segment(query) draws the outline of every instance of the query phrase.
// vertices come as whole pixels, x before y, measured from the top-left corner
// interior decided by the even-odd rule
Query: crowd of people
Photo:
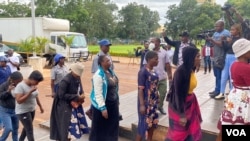
[[[250,83],[249,69],[250,49],[250,42],[242,37],[241,25],[235,24],[231,26],[230,32],[224,28],[224,22],[220,20],[215,23],[215,32],[212,37],[206,37],[205,45],[199,50],[191,41],[187,30],[180,34],[180,40],[175,41],[170,39],[165,33],[161,34],[168,46],[161,47],[161,38],[152,38],[148,41],[144,41],[144,48],[138,48],[134,51],[136,56],[141,56],[140,69],[138,73],[138,100],[137,104],[138,116],[138,128],[135,140],[140,141],[144,140],[152,141],[154,132],[159,122],[159,114],[164,115],[168,113],[169,121],[169,126],[165,141],[200,141],[202,138],[201,126],[202,118],[198,101],[194,92],[197,84],[196,72],[200,70],[201,58],[204,60],[204,74],[210,73],[212,69],[215,77],[215,89],[208,95],[212,98],[220,100],[225,99],[225,106],[218,120],[218,130],[225,124],[250,124],[250,93],[249,89]],[[68,141],[76,139],[80,139],[82,135],[89,134],[89,141],[118,141],[119,129],[119,121],[123,120],[119,108],[119,79],[116,75],[113,62],[109,52],[111,44],[108,39],[99,40],[100,50],[93,60],[92,69],[92,89],[90,95],[91,104],[88,111],[85,112],[82,105],[85,101],[85,95],[81,80],[84,70],[84,66],[79,63],[74,63],[68,67],[65,64],[65,56],[58,54],[54,57],[54,65],[51,71],[51,89],[53,100],[52,108],[50,116],[50,139],[62,141]],[[41,113],[45,112],[38,96],[39,92],[36,86],[44,79],[42,73],[36,70],[31,73],[27,79],[23,80],[22,74],[18,71],[19,67],[18,58],[13,57],[13,50],[9,50],[7,56],[0,56],[0,120],[4,129],[0,137],[0,141],[5,141],[11,132],[13,141],[24,141],[26,137],[30,141],[34,141],[33,121],[35,116],[35,108],[38,104]],[[19,120],[22,125],[23,129],[18,137]],[[168,108],[166,113],[163,104],[165,100],[168,102]],[[225,93],[227,82],[229,82],[230,92]],[[172,73],[172,65],[176,65],[176,71]],[[91,119],[91,128],[87,122],[87,117]],[[221,140],[221,131],[217,139]],[[172,46],[175,51],[170,51]]]
[[[19,59],[13,55],[13,50],[9,50],[6,56],[0,56],[0,112],[1,114],[0,119],[2,123],[2,128],[4,128],[1,136],[0,137],[0,141],[6,141],[10,133],[12,133],[12,141],[24,141],[26,137],[30,141],[34,140],[33,124],[33,120],[35,116],[36,105],[38,105],[42,114],[44,110],[38,97],[39,93],[37,89],[37,85],[44,79],[42,73],[36,70],[29,75],[28,79],[24,80],[22,75],[19,71]],[[22,131],[18,139],[18,136],[19,120],[23,127]]]

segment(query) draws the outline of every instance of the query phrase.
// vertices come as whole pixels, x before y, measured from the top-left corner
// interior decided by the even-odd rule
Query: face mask
[[[149,50],[153,50],[155,48],[155,44],[154,43],[150,43],[149,46]]]

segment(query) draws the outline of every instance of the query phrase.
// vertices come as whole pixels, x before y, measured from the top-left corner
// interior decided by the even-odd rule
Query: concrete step
[[[210,98],[208,92],[214,89],[214,79],[210,79],[215,77],[211,73],[204,75],[201,71],[196,74],[198,81],[197,87],[194,92],[196,94],[202,115],[203,121],[201,125],[203,137],[202,136],[202,141],[214,141],[218,133],[217,124],[220,114],[223,108],[223,100],[215,100]],[[137,132],[138,113],[137,112],[137,90],[124,94],[120,96],[120,104],[119,108],[122,115],[123,119],[120,123],[120,136],[126,138],[130,140],[134,140]],[[159,124],[158,128],[155,131],[154,136],[154,140],[159,141],[164,141],[165,137],[168,127],[168,114],[166,115],[160,115]],[[40,124],[40,126],[49,129],[49,120],[44,123]],[[167,110],[168,103],[165,100],[164,105],[164,109]],[[91,127],[91,121],[87,118],[88,125]]]
[[[168,127],[167,126],[159,125],[158,126],[154,132],[153,139],[155,141],[164,141],[168,130]],[[207,131],[202,129],[202,140],[200,141],[215,141],[217,137],[218,133],[216,133],[212,131]],[[133,123],[135,124],[132,124],[132,131],[131,131],[134,139],[136,137],[137,129],[138,125],[137,127],[137,123]]]
[[[120,126],[119,129],[119,134],[120,138],[119,136],[119,141],[128,141],[132,140],[133,134],[131,129],[125,128]],[[47,131],[49,136],[50,125],[50,121],[45,121],[47,122],[43,122],[39,124],[40,128]],[[89,139],[87,138],[89,136],[87,135],[85,135],[83,136],[87,136],[87,137],[81,137],[84,138]]]

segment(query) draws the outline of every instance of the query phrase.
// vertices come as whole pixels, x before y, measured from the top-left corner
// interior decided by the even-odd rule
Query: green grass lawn
[[[134,52],[134,48],[135,50],[138,46],[143,47],[143,45],[114,45],[110,46],[110,53],[111,55],[120,56],[128,56],[129,53],[133,53]],[[96,53],[100,50],[100,47],[97,45],[89,45],[89,50],[90,52],[95,54]]]
[[[110,48],[110,54],[113,56],[128,56],[132,54],[134,54],[134,49],[135,49],[140,46],[141,47],[143,48],[143,45],[112,45]],[[100,49],[101,48],[97,45],[89,45],[89,50],[92,54],[96,54]],[[200,45],[196,45],[199,49],[200,49]]]

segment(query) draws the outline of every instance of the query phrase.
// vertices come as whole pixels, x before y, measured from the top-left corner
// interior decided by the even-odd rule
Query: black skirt
[[[93,113],[92,113],[93,115],[92,124],[89,139],[89,141],[118,141],[119,127],[119,106],[118,108],[119,103],[117,99],[116,101],[105,101],[108,113],[108,119],[105,119],[102,115],[101,111],[96,109],[97,108],[92,107]]]

